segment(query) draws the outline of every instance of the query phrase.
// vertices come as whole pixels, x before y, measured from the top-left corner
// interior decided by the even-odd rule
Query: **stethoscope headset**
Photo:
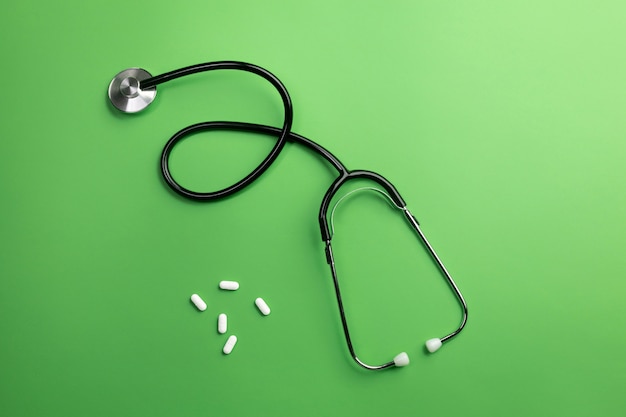
[[[212,201],[237,193],[252,183],[263,174],[276,159],[287,141],[295,142],[304,145],[324,158],[338,171],[339,175],[330,186],[322,200],[318,218],[322,239],[325,244],[326,260],[330,267],[342,325],[349,352],[356,363],[369,370],[379,370],[395,366],[406,366],[409,362],[408,354],[403,352],[394,357],[392,361],[379,365],[368,365],[357,357],[351,338],[345,313],[331,244],[333,233],[333,221],[334,207],[329,217],[331,201],[341,187],[351,180],[362,179],[371,181],[381,186],[383,190],[369,187],[387,197],[395,207],[402,211],[411,226],[417,233],[453,291],[462,309],[462,319],[457,329],[443,337],[430,339],[426,343],[426,349],[432,353],[459,334],[467,322],[467,305],[460,291],[444,265],[424,235],[417,220],[407,208],[403,198],[392,184],[382,176],[374,172],[365,170],[349,170],[329,151],[315,142],[291,131],[293,116],[292,103],[288,92],[282,82],[266,69],[250,63],[231,61],[220,61],[193,65],[155,76],[142,69],[132,68],[122,71],[114,77],[109,86],[108,95],[112,104],[122,112],[135,113],[145,109],[156,97],[156,86],[191,74],[215,70],[236,70],[249,72],[258,75],[271,83],[280,94],[284,107],[284,120],[281,128],[258,124],[227,121],[218,121],[197,123],[184,128],[172,136],[166,144],[161,155],[161,172],[166,183],[177,193],[184,197],[199,201]],[[193,133],[215,130],[223,130],[256,133],[277,137],[276,143],[260,164],[242,179],[228,187],[213,192],[199,192],[188,189],[176,182],[170,172],[169,165],[170,153],[176,144]]]

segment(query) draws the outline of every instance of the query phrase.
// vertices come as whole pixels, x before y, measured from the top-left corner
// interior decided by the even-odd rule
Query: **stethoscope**
[[[341,187],[349,181],[357,179],[366,179],[378,184],[382,189],[367,187],[378,192],[387,198],[397,209],[401,210],[411,226],[416,232],[448,282],[462,308],[462,319],[458,328],[445,336],[431,339],[426,342],[426,349],[431,353],[437,351],[442,345],[458,335],[467,323],[467,305],[460,291],[441,260],[423,233],[417,220],[409,210],[396,188],[386,179],[377,173],[365,170],[349,170],[329,151],[315,142],[291,131],[293,116],[292,103],[288,92],[282,82],[275,76],[264,68],[249,63],[233,61],[220,61],[193,65],[155,76],[140,68],[132,68],[122,71],[114,77],[109,86],[108,95],[111,102],[117,109],[127,113],[136,113],[146,108],[156,97],[156,86],[181,77],[201,72],[216,70],[237,70],[249,72],[260,76],[270,82],[280,94],[284,107],[284,121],[281,128],[258,124],[226,121],[203,122],[186,127],[174,134],[165,145],[161,157],[161,170],[165,181],[173,190],[184,197],[195,200],[208,201],[216,200],[238,192],[252,183],[275,161],[287,141],[299,143],[309,148],[327,160],[339,173],[327,191],[322,201],[318,219],[322,237],[325,247],[326,259],[331,271],[344,334],[350,354],[356,363],[369,370],[379,370],[395,366],[406,366],[410,361],[405,351],[395,356],[393,360],[381,365],[368,365],[357,357],[351,338],[345,313],[331,244],[333,233],[333,217],[337,202],[329,215],[331,201]],[[172,176],[169,167],[169,156],[175,145],[186,137],[194,133],[212,130],[226,130],[256,133],[277,137],[277,141],[269,153],[255,169],[235,184],[217,191],[207,192],[192,191],[178,184]]]

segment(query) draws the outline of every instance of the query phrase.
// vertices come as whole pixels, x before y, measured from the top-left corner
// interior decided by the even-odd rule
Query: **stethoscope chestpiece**
[[[139,68],[130,68],[120,72],[114,77],[109,86],[108,95],[111,102],[115,107],[121,111],[128,113],[136,113],[146,108],[154,99],[156,95],[156,87],[152,87],[147,89],[141,89],[140,82],[152,77],[150,73],[143,69]]]

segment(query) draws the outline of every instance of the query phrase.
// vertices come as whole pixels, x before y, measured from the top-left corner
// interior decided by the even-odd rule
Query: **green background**
[[[287,416],[398,415],[619,416],[626,410],[625,251],[626,107],[626,4],[622,1],[287,1],[89,2],[3,1],[0,12],[2,94],[0,98],[0,413],[4,416],[119,416],[258,415]],[[412,359],[409,367],[374,374],[356,367],[347,354],[316,218],[321,199],[335,174],[304,148],[290,144],[260,181],[231,199],[203,205],[173,195],[160,178],[158,162],[163,143],[182,126],[206,120],[236,120],[280,125],[282,114],[279,97],[262,79],[231,71],[198,75],[160,86],[155,103],[144,113],[130,116],[113,111],[105,96],[109,81],[120,70],[137,65],[157,74],[191,64],[222,59],[248,61],[266,67],[284,81],[294,101],[294,130],[332,150],[348,167],[378,171],[397,186],[466,297],[470,313],[467,329],[433,356],[423,352],[423,341],[453,331],[461,316],[456,301],[400,215],[369,193],[356,194],[337,209],[335,253],[358,354],[368,362],[381,363],[406,350]],[[271,137],[214,133],[193,136],[175,149],[171,164],[176,178],[190,187],[214,189],[241,177],[273,144]],[[226,311],[239,342],[229,357],[220,352],[226,337],[215,332],[217,313]],[[226,294],[216,288],[221,278],[241,281],[240,291]],[[273,314],[262,318],[252,303],[257,295],[266,298]],[[199,314],[188,301],[194,291],[203,296],[210,308]]]

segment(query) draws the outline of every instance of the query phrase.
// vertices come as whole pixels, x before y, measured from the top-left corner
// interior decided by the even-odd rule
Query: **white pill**
[[[227,355],[231,353],[234,347],[237,342],[237,338],[235,335],[231,335],[228,339],[224,346],[223,351],[223,353]]]
[[[219,286],[220,289],[234,291],[238,289],[239,287],[239,283],[235,281],[220,281]]]
[[[255,303],[257,307],[263,315],[269,315],[271,311],[269,307],[265,301],[261,298],[260,297],[255,300]]]
[[[218,331],[221,335],[222,334],[226,333],[227,329],[227,315],[222,313],[223,314],[219,314],[218,319]]]
[[[191,296],[191,300],[196,307],[201,311],[205,311],[207,307],[206,303],[204,302],[198,294],[194,294]]]

